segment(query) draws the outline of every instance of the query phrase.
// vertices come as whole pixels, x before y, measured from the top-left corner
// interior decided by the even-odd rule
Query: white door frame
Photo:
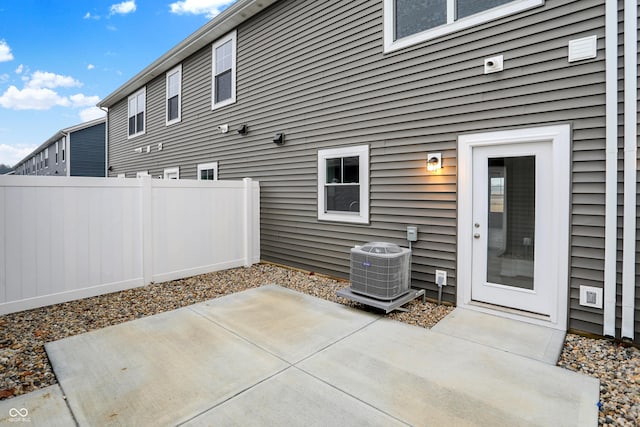
[[[478,133],[458,136],[458,212],[457,245],[458,258],[457,263],[457,306],[563,330],[567,329],[569,249],[570,166],[571,138],[571,129],[569,125],[548,126]],[[554,223],[553,235],[556,236],[556,246],[558,255],[554,275],[557,281],[557,291],[550,316],[529,315],[516,310],[502,309],[481,303],[477,303],[471,300],[473,221],[473,169],[473,148],[478,147],[505,144],[532,143],[546,141],[552,143],[552,157],[548,163],[548,173],[553,174],[553,193],[549,199],[558,214]]]

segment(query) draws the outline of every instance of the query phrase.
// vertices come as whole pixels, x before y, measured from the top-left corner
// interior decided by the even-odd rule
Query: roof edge
[[[239,0],[153,62],[113,92],[100,101],[96,106],[109,108],[150,81],[177,65],[194,53],[228,33],[278,0]]]

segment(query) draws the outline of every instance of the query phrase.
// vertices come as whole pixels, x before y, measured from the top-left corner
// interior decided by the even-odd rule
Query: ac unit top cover
[[[351,249],[351,253],[367,253],[374,254],[379,257],[384,257],[393,258],[404,255],[410,251],[409,249],[401,247],[397,245],[392,243],[382,242],[369,242],[360,247],[356,246],[357,247]]]

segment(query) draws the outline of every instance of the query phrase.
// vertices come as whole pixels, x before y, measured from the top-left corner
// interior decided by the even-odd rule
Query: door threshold
[[[469,304],[490,309],[504,312],[522,316],[529,317],[536,319],[550,321],[550,316],[538,313],[513,308],[479,301],[472,300]]]

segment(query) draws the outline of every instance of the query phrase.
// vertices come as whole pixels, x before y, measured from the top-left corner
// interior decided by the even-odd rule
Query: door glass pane
[[[488,160],[488,217],[487,260],[487,282],[533,290],[534,286],[535,202],[535,156],[492,158]]]

